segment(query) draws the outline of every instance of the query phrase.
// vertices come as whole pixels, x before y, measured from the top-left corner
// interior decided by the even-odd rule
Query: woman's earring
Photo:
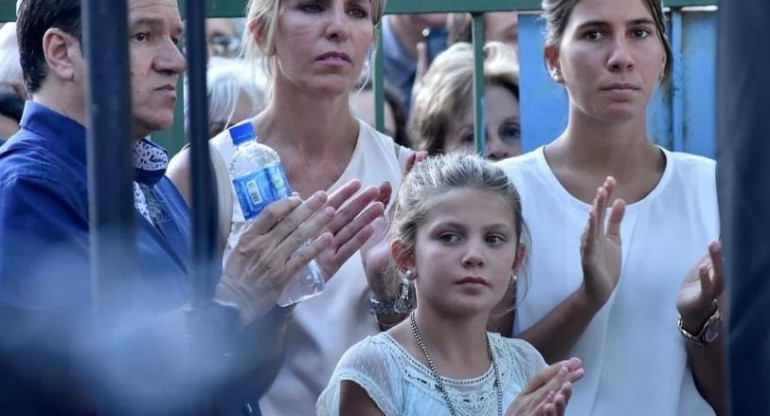
[[[553,68],[551,72],[551,77],[554,81],[558,83],[562,83],[563,81],[562,76],[558,68]]]
[[[415,273],[411,270],[407,270],[404,274],[404,277],[408,280],[414,280],[416,277]]]
[[[510,281],[510,285],[513,286],[516,284],[517,278],[516,274],[512,274]]]

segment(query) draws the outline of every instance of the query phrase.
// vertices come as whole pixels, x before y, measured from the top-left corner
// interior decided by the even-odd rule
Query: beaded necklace
[[[415,317],[415,309],[410,313],[410,323],[412,332],[415,339],[423,353],[433,376],[437,384],[437,386],[447,404],[451,416],[458,416],[447,390],[440,375],[439,374],[433,361],[429,354],[418,329]],[[502,389],[497,363],[495,356],[492,351],[488,335],[487,337],[487,347],[491,360],[495,378],[494,383],[497,395],[498,415],[503,416]]]

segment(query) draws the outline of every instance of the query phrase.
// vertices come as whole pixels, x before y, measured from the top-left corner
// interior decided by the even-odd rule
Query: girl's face
[[[663,74],[666,61],[663,41],[658,37],[655,24],[651,15],[642,0],[582,0],[573,9],[560,45],[546,48],[546,56],[550,67],[560,75],[569,94],[571,109],[603,123],[613,123],[645,119],[647,105]]]
[[[283,5],[277,21],[274,42],[274,54],[277,62],[276,77],[287,81],[312,94],[325,95],[336,95],[348,92],[357,80],[374,39],[374,30],[371,14],[371,0],[287,0]]]
[[[511,91],[501,85],[489,84],[485,88],[486,126],[486,151],[485,158],[496,161],[521,154],[521,135],[519,102]],[[445,139],[444,153],[465,152],[474,152],[474,127],[473,120],[474,114],[472,106],[468,106],[465,112],[460,119],[452,123],[450,130]]]
[[[458,188],[437,197],[424,222],[418,228],[412,260],[417,273],[416,283],[419,305],[430,305],[451,314],[459,314],[466,317],[470,314],[483,313],[487,314],[502,298],[507,289],[516,265],[518,243],[516,230],[510,204],[500,195],[491,191],[468,188]]]

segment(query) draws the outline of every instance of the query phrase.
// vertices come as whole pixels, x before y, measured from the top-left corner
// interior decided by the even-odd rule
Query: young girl
[[[547,367],[542,357],[528,342],[505,338],[485,330],[490,312],[516,278],[515,273],[526,251],[520,242],[525,229],[518,193],[503,171],[474,155],[449,155],[429,159],[415,166],[402,185],[392,225],[394,236],[390,247],[396,266],[415,284],[418,306],[407,319],[386,332],[365,339],[348,350],[338,364],[330,383],[319,398],[317,409],[318,415],[561,415],[571,394],[571,383],[582,377],[581,363],[576,358]]]

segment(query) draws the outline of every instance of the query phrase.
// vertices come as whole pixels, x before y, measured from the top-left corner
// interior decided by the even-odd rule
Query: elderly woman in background
[[[410,121],[410,132],[415,148],[433,154],[473,151],[474,138],[473,109],[473,82],[474,60],[472,45],[465,43],[458,43],[439,55],[423,78],[422,85],[416,97]],[[486,125],[486,159],[501,160],[521,153],[521,137],[518,78],[518,68],[513,50],[500,42],[490,42],[484,48],[484,62]]]
[[[208,62],[207,78],[209,137],[215,136],[231,126],[254,116],[265,107],[265,92],[266,80],[259,79],[255,81],[253,74],[248,64],[239,59],[232,59],[213,57]]]

